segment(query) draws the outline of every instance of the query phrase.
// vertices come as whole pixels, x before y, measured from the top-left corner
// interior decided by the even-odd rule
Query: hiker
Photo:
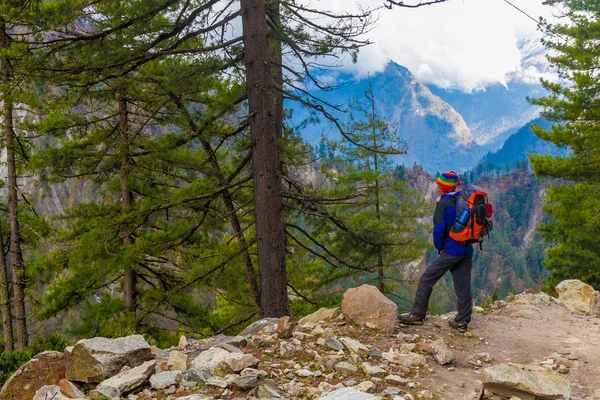
[[[431,293],[434,286],[447,271],[452,272],[455,290],[458,300],[458,314],[454,320],[449,319],[449,325],[460,332],[466,332],[468,324],[471,319],[472,309],[471,286],[471,274],[473,251],[472,245],[458,242],[449,236],[456,219],[456,201],[454,192],[459,182],[457,174],[452,170],[441,175],[436,181],[441,194],[441,199],[437,202],[433,220],[434,224],[433,234],[434,246],[438,251],[439,257],[429,265],[420,278],[414,302],[410,313],[399,316],[400,322],[407,325],[422,325],[425,318]]]

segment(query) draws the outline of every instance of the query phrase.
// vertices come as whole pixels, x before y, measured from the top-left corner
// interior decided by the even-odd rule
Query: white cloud
[[[535,23],[503,0],[451,0],[445,3],[413,9],[399,8],[380,11],[377,25],[367,36],[374,44],[361,50],[357,64],[352,64],[349,59],[343,68],[359,75],[381,71],[390,60],[407,67],[422,81],[430,82],[446,87],[456,87],[468,91],[484,87],[492,83],[505,84],[510,73],[519,69],[520,55],[517,46],[517,40],[534,35],[541,35]],[[553,20],[551,7],[542,5],[542,0],[511,0],[511,2],[537,20],[540,16]],[[351,9],[350,0],[311,0],[312,5],[321,9],[346,10]],[[361,0],[359,5],[375,7],[382,4],[382,0]]]

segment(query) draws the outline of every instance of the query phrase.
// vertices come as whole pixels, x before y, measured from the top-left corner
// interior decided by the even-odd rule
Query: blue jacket
[[[443,195],[439,201],[437,202],[433,220],[434,224],[433,235],[434,246],[438,250],[454,256],[465,256],[473,253],[473,248],[470,244],[464,246],[450,237],[449,233],[456,219],[456,207],[455,192],[451,192]]]

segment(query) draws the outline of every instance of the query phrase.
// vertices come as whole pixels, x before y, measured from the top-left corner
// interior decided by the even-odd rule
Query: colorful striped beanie
[[[442,174],[437,180],[437,184],[440,189],[444,194],[454,190],[459,182],[459,179],[457,175],[454,171],[450,171]]]

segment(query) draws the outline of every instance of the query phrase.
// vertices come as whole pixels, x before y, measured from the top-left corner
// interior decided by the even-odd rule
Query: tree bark
[[[246,65],[246,77],[252,146],[252,172],[255,201],[256,232],[260,281],[261,309],[264,317],[280,317],[289,314],[287,291],[287,278],[285,264],[285,237],[283,224],[280,169],[274,119],[274,101],[268,37],[266,8],[264,0],[241,0],[243,30],[244,34],[244,50]]]
[[[121,198],[123,213],[133,204],[133,195],[129,187],[128,178],[129,161],[127,147],[128,149],[128,117],[127,100],[123,93],[119,91],[119,135],[121,147],[123,153],[121,159]],[[135,312],[137,307],[136,300],[137,295],[136,290],[136,285],[137,277],[135,271],[128,265],[124,271],[124,300],[126,308],[131,312]],[[123,239],[123,245],[128,246],[133,245],[134,240],[131,234],[126,233]]]
[[[12,316],[10,304],[9,286],[8,282],[7,269],[4,245],[4,241],[0,225],[0,308],[2,317],[4,344],[4,349],[5,353],[11,353],[14,349],[14,343],[12,327]]]
[[[5,96],[3,110],[4,116],[5,142],[7,159],[8,181],[8,199],[10,234],[10,247],[11,261],[13,276],[13,290],[17,337],[17,349],[22,349],[28,346],[28,337],[26,321],[25,304],[25,282],[23,261],[21,247],[21,241],[20,228],[18,218],[18,204],[17,181],[16,163],[14,147],[15,134],[13,126],[13,105],[9,96]],[[6,58],[2,58],[2,62],[3,82],[6,88],[10,81],[10,70]],[[3,25],[0,34],[0,47],[6,48],[8,39]]]
[[[282,48],[281,41],[278,37],[281,24],[280,0],[271,0],[267,6],[267,10],[271,25],[269,39],[269,43],[271,62],[271,71],[273,79],[273,96],[274,100],[273,119],[276,138],[281,139],[283,135],[283,86],[284,82],[283,78],[282,59]]]

